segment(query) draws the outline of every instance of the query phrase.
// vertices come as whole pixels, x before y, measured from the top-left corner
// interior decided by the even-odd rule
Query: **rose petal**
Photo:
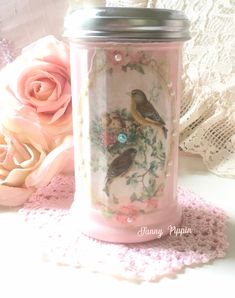
[[[21,205],[28,200],[31,195],[33,194],[34,190],[35,189],[29,188],[25,188],[11,187],[3,185],[0,185],[0,205],[3,206],[10,206],[12,207]]]
[[[18,165],[22,168],[32,169],[32,168],[36,166],[35,161],[40,161],[43,157],[45,154],[44,152],[40,154],[41,153],[36,150],[32,146],[25,144],[24,145],[30,157],[19,164]]]
[[[28,187],[41,187],[47,185],[55,175],[59,174],[65,167],[68,158],[68,154],[71,154],[71,148],[73,148],[73,140],[72,136],[68,136],[64,139],[63,143],[56,148],[48,154],[40,166],[27,177],[25,181],[25,185]]]
[[[20,187],[23,185],[24,185],[25,178],[27,177],[30,172],[30,170],[26,169],[14,168],[16,169],[13,169],[4,175],[7,178],[0,180],[0,185],[5,185],[15,187]],[[1,168],[0,170],[2,170]]]
[[[11,133],[17,134],[20,138],[20,142],[24,144],[24,143],[28,143],[32,144],[39,152],[42,148],[45,151],[49,151],[48,140],[47,142],[47,137],[39,123],[37,123],[37,118],[35,115],[35,121],[32,121],[31,116],[30,114],[28,119],[27,114],[26,116],[25,112],[28,111],[23,109],[15,113],[14,110],[11,115],[4,115],[6,116],[1,119],[2,128],[1,129],[6,136],[9,135],[9,130]]]
[[[40,39],[26,47],[22,50],[22,54],[27,57],[31,59],[35,59],[35,58],[64,67],[68,68],[68,72],[69,70],[69,50],[66,44],[62,43],[62,42],[57,40],[54,36],[50,35]]]
[[[62,95],[59,96],[61,97],[57,97],[57,100],[52,102],[50,101],[47,102],[47,107],[46,105],[37,107],[37,111],[38,113],[45,112],[55,112],[61,107],[65,104],[69,104],[67,103],[71,101],[71,88],[69,83],[67,82],[64,87],[62,94]]]
[[[68,153],[65,165],[64,167],[61,171],[61,173],[68,175],[69,174],[73,174],[74,172],[74,148],[72,147],[68,152]]]
[[[67,101],[66,105],[65,103],[64,106],[59,109],[58,110],[51,118],[49,122],[47,123],[50,124],[55,122],[62,117],[65,113],[67,109],[69,104],[70,104],[70,101]]]
[[[13,159],[14,162],[19,165],[21,162],[30,158],[30,155],[26,148],[25,148],[24,144],[21,144],[16,138],[11,135],[10,136],[10,144],[9,144],[12,148],[12,152],[14,156]]]
[[[0,185],[2,180],[1,177],[4,177],[8,175],[9,174],[9,170],[8,169],[0,168]]]
[[[24,185],[26,177],[35,169],[41,164],[44,159],[45,159],[46,155],[44,152],[41,152],[40,156],[38,153],[36,155],[32,156],[31,164],[30,166],[26,168],[20,167],[16,165],[14,169],[11,169],[11,171],[7,171],[4,176],[7,178],[0,180],[0,184],[5,185],[12,186],[16,186],[16,187]],[[1,175],[1,171],[4,169],[0,169],[0,173]]]
[[[22,103],[27,104],[32,104],[42,106],[48,104],[47,101],[42,101],[38,100],[30,94],[30,86],[33,81],[39,80],[43,78],[47,78],[55,82],[57,86],[58,90],[58,94],[60,97],[61,92],[64,87],[65,81],[69,81],[69,74],[63,69],[58,66],[53,65],[42,61],[43,62],[34,61],[28,65],[20,66],[20,71],[16,70],[12,78],[9,82],[10,89],[12,90],[14,94]]]
[[[18,82],[20,88],[20,84],[22,84],[24,90],[24,94],[25,100],[30,99],[30,104],[33,100],[35,104],[42,105],[41,100],[45,100],[51,101],[56,100],[60,97],[66,81],[68,79],[66,74],[58,72],[59,70],[52,68],[50,72],[44,71],[42,67],[38,66],[35,73],[31,73],[29,69],[25,76],[20,79],[22,80]],[[36,84],[38,89],[35,94],[34,85]],[[44,87],[44,91],[40,90]],[[47,96],[46,98],[42,98],[42,97]],[[46,103],[49,104],[49,102]]]
[[[0,162],[0,166],[1,166],[7,170],[13,170],[11,169],[15,168],[15,164],[13,159],[13,155],[12,152],[7,151],[5,158],[3,162]]]
[[[42,114],[40,117],[40,118],[43,123],[45,131],[54,137],[60,135],[67,135],[72,133],[72,103],[70,102],[62,118],[58,119],[58,121],[54,122],[54,125],[51,125],[52,116],[50,115]]]

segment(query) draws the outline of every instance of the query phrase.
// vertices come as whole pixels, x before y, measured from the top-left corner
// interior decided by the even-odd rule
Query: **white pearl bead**
[[[122,59],[122,55],[120,54],[116,54],[114,57],[117,62],[121,61]]]

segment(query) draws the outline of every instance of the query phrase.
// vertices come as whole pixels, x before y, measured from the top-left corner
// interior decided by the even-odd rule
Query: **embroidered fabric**
[[[128,279],[139,280],[157,280],[166,275],[174,275],[180,270],[187,266],[205,263],[216,258],[224,257],[228,244],[225,232],[226,224],[226,216],[222,210],[206,202],[195,194],[181,187],[178,188],[178,200],[183,209],[183,218],[180,226],[186,232],[180,235],[173,232],[169,235],[153,241],[137,244],[114,244],[102,242],[88,237],[84,235],[74,226],[72,217],[69,209],[73,201],[74,185],[74,177],[70,176],[56,176],[49,185],[43,188],[39,189],[23,207],[19,212],[22,217],[36,232],[42,247],[42,253],[48,261],[55,262],[59,264],[69,265],[77,267],[85,267],[97,272],[107,273]]]

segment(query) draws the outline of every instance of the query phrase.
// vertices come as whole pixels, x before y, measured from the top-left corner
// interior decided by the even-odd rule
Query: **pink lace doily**
[[[226,216],[222,210],[206,202],[197,195],[181,187],[178,188],[178,200],[183,209],[183,217],[181,226],[191,228],[192,233],[183,234],[182,236],[167,236],[160,239],[149,242],[138,244],[114,244],[106,243],[92,239],[80,233],[72,223],[71,216],[69,210],[73,199],[74,187],[74,178],[70,176],[58,176],[46,187],[39,189],[23,207],[19,212],[23,219],[29,223],[36,231],[42,245],[42,251],[47,260],[54,261],[59,264],[65,264],[80,267],[85,267],[99,272],[112,274],[121,277],[138,280],[156,280],[168,274],[174,274],[186,266],[197,264],[205,263],[213,259],[224,256],[228,245],[225,230],[226,220]]]

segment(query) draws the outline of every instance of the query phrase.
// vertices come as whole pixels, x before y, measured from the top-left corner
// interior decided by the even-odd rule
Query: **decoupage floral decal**
[[[96,208],[100,209],[105,217],[111,218],[121,223],[130,223],[136,220],[140,216],[156,210],[159,206],[159,200],[163,195],[165,187],[165,175],[167,159],[166,145],[168,132],[168,128],[165,120],[159,115],[157,107],[163,95],[165,82],[164,77],[166,73],[161,72],[158,77],[158,72],[165,61],[159,61],[159,63],[151,56],[151,52],[146,51],[130,50],[126,48],[117,47],[117,49],[111,50],[102,50],[97,52],[93,64],[92,72],[90,74],[90,88],[93,88],[95,80],[102,75],[108,80],[117,80],[117,73],[123,72],[126,80],[131,79],[132,71],[144,76],[149,72],[156,73],[156,79],[151,84],[147,93],[140,89],[130,90],[129,98],[126,94],[126,101],[129,101],[130,109],[124,108],[118,108],[98,114],[94,113],[91,119],[90,130],[90,140],[95,149],[92,149],[91,170],[101,176],[105,176],[103,183],[103,189],[104,197],[101,196],[95,204]],[[125,191],[115,192],[115,181],[121,178],[124,184]],[[128,196],[124,194],[128,190]]]
[[[134,70],[144,75],[145,73],[145,67],[155,63],[151,56],[145,51],[140,51],[136,50],[135,52],[130,52],[127,47],[126,49],[119,49],[103,51],[97,51],[93,67],[93,74],[100,71],[105,70],[111,75],[114,71],[121,71],[126,72],[129,70]]]
[[[144,66],[148,65],[149,64],[151,60],[147,53],[143,51],[137,51],[134,53],[128,53],[128,51],[115,50],[113,51],[108,51],[107,57],[107,61],[109,66],[108,70],[111,75],[114,69],[116,71],[119,69],[125,72],[129,69],[132,70],[138,71],[139,73],[144,74]]]
[[[156,182],[159,174],[164,168],[166,156],[165,153],[165,147],[162,139],[157,137],[153,127],[149,126],[144,127],[137,123],[126,109],[119,110],[116,110],[110,113],[106,113],[100,118],[93,119],[90,133],[91,141],[103,155],[103,160],[98,157],[94,156],[91,164],[93,172],[100,171],[109,172],[105,160],[110,160],[109,168],[114,160],[118,158],[129,149],[135,148],[136,152],[136,156],[133,160],[132,172],[131,176],[128,172],[125,176],[127,185],[133,189],[132,195],[128,198],[131,203],[138,202],[143,203],[148,210],[156,208],[158,197],[162,195],[164,187],[164,183],[158,184]],[[137,194],[135,191],[136,186],[140,184],[143,191]],[[118,198],[110,196],[114,204],[118,204]],[[106,210],[106,214],[111,213],[112,215],[112,210]],[[150,157],[151,158],[147,158],[147,151]],[[146,208],[142,208],[142,214]],[[128,165],[127,160],[123,163]],[[117,162],[120,164],[121,160]]]

